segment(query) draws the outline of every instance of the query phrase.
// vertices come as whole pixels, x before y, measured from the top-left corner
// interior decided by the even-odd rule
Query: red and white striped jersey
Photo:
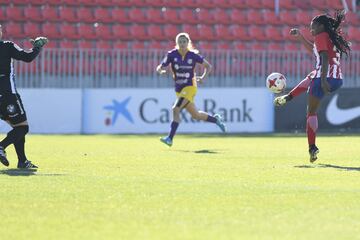
[[[315,78],[317,78],[321,77],[322,65],[320,57],[319,52],[324,51],[328,52],[328,67],[327,78],[331,78],[342,79],[342,75],[340,65],[340,53],[332,42],[327,32],[323,32],[315,36],[315,38],[313,50],[316,57],[316,73]]]

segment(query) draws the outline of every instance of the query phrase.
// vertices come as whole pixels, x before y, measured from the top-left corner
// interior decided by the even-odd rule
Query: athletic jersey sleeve
[[[194,54],[195,57],[194,58],[196,63],[198,63],[202,64],[204,61],[204,57],[202,55],[198,54]]]
[[[166,56],[164,58],[161,63],[162,67],[165,67],[169,65],[171,61],[171,52],[168,52]]]
[[[315,36],[315,45],[318,52],[324,51],[328,51],[329,50],[328,47],[328,41],[329,37],[327,33],[323,32],[325,33],[321,33]]]
[[[26,62],[30,62],[35,59],[40,52],[40,48],[39,47],[35,47],[29,50],[25,50],[21,48],[16,44],[11,42],[9,48],[10,46],[10,54],[11,58],[18,60],[24,61]]]

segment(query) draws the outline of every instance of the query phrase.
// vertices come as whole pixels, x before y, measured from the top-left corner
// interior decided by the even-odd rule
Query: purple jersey
[[[204,57],[192,51],[187,51],[185,55],[186,56],[182,56],[177,49],[173,49],[167,53],[167,56],[163,60],[161,64],[164,68],[170,64],[171,64],[171,68],[173,72],[173,76],[175,83],[175,91],[180,92],[184,87],[189,86],[196,86],[196,80],[194,76],[194,71],[196,63],[202,64],[204,60]]]

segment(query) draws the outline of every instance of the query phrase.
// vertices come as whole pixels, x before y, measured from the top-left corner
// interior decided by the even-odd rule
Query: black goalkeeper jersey
[[[14,71],[13,60],[19,60],[27,62],[30,62],[36,58],[40,51],[40,48],[35,47],[29,50],[24,50],[14,43],[10,41],[0,41],[0,94],[12,93],[13,94],[17,93],[16,89],[15,80],[15,75]]]

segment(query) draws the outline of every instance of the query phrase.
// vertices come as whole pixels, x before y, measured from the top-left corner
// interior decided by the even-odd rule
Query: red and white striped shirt
[[[323,32],[315,36],[315,38],[313,50],[316,57],[316,73],[315,78],[317,78],[321,77],[322,67],[323,63],[321,63],[321,61],[319,53],[322,51],[326,51],[328,54],[328,67],[327,78],[331,78],[342,79],[342,75],[340,65],[340,53],[332,42],[327,32]]]

